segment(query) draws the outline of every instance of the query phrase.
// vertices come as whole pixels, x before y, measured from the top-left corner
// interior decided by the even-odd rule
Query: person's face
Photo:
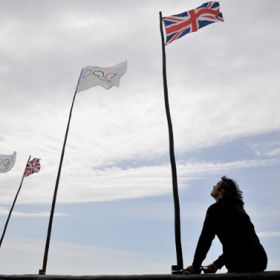
[[[222,182],[223,181],[219,181],[215,186],[214,184],[212,191],[211,190],[211,195],[216,201],[222,198],[223,196],[223,191],[221,190]]]

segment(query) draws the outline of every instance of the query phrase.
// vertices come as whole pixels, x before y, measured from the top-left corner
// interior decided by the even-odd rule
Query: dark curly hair
[[[223,194],[223,199],[226,203],[230,203],[235,204],[242,206],[244,205],[243,199],[242,192],[239,188],[238,184],[233,180],[224,176],[220,178],[222,183],[220,189],[223,190],[224,196]]]

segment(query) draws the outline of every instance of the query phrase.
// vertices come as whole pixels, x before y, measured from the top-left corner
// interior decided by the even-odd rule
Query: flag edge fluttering
[[[8,168],[2,169],[0,165],[0,173],[6,173],[10,171],[14,166],[16,161],[16,158],[17,154],[15,150],[12,154],[7,155],[1,154],[0,157],[7,157],[5,158],[11,160],[11,164],[10,162]]]
[[[164,27],[165,35],[165,44],[166,46],[171,44],[172,43],[176,40],[190,33],[193,33],[206,26],[216,22],[223,22],[224,20],[222,12],[220,10],[220,3],[217,1],[209,1],[202,4],[196,8],[195,9],[191,9],[181,13],[175,15],[167,16],[162,17]],[[181,30],[179,34],[173,31],[173,37],[169,38],[168,37],[168,32],[167,28],[170,27],[167,23],[168,19],[172,18],[176,19],[175,18],[184,14],[187,13],[198,11],[203,8],[204,8],[204,5],[209,5],[211,4],[216,7],[208,10],[211,10],[215,8],[215,13],[218,15],[215,15],[215,21],[213,17],[212,19],[213,21],[206,24],[200,27],[199,26],[194,30],[191,29],[185,33],[186,29]],[[185,21],[181,21],[182,24]],[[210,21],[209,18],[208,21]]]
[[[33,159],[28,161],[25,168],[24,173],[24,177],[27,177],[34,174],[35,173],[36,173],[40,172],[41,168],[41,166],[40,159],[38,158],[33,158]],[[36,168],[32,165],[31,167],[30,164],[31,162],[35,162],[34,161],[39,164]],[[29,171],[26,169],[30,168],[31,170]]]
[[[91,66],[87,66],[81,69],[81,76],[78,82],[77,88],[77,92],[81,92],[91,88],[99,85],[105,89],[109,89],[115,86],[115,87],[119,87],[121,78],[127,71],[127,60],[125,60],[111,67]],[[92,80],[88,80],[88,79],[91,75]],[[113,73],[109,71],[117,71]],[[88,71],[88,73],[85,72]]]

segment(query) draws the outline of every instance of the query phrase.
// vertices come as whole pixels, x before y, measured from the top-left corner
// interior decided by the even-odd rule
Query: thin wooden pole
[[[45,247],[43,263],[42,269],[38,270],[40,275],[45,275],[46,273],[47,264],[48,258],[49,248],[51,236],[52,227],[55,208],[56,202],[57,194],[62,166],[63,161],[64,157],[65,149],[66,144],[69,130],[72,113],[73,108],[76,96],[78,89],[78,87],[82,72],[82,69],[78,80],[73,98],[72,103],[69,114],[68,122],[65,135],[64,140],[63,146],[61,154],[59,166],[57,175],[55,187],[54,191],[52,204],[49,221],[47,236]]]
[[[159,12],[160,24],[161,37],[162,43],[162,64],[163,82],[164,92],[165,108],[168,126],[169,136],[169,146],[170,158],[172,177],[173,192],[174,206],[175,230],[175,240],[177,260],[177,265],[172,267],[172,271],[178,271],[183,269],[183,261],[181,241],[181,236],[180,213],[180,207],[178,190],[177,171],[175,158],[174,147],[174,138],[173,133],[172,122],[170,113],[168,93],[167,79],[166,68],[166,61],[165,46],[163,29],[162,18],[162,14],[163,13]]]
[[[10,218],[16,202],[18,196],[22,186],[23,181],[25,176],[24,176],[26,168],[27,165],[30,160],[31,156],[32,155],[30,155],[27,162],[26,166],[25,166],[23,174],[21,180],[18,190],[16,194],[12,205],[7,218],[4,228],[1,238],[0,243],[0,248],[1,246],[3,241],[7,228]]]

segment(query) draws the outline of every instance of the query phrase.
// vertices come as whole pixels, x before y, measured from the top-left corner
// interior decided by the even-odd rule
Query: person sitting
[[[210,195],[217,201],[208,208],[202,231],[197,244],[192,265],[186,268],[187,273],[194,273],[199,274],[201,271],[201,265],[206,256],[208,251],[215,236],[217,236],[221,243],[223,248],[223,254],[211,264],[204,268],[204,273],[214,273],[225,265],[229,272],[236,272],[240,273],[247,272],[260,272],[265,270],[267,266],[267,255],[255,231],[254,226],[244,208],[242,193],[235,181],[224,176],[214,187]]]

